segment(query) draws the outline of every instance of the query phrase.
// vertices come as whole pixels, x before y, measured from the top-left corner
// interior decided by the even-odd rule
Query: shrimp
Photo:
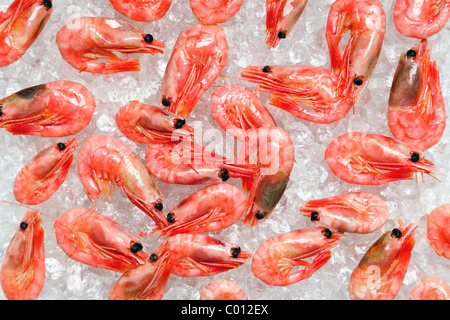
[[[307,4],[307,0],[266,0],[266,43],[269,48],[275,48],[278,46],[280,39],[285,39],[291,31],[299,19],[303,12],[303,11]]]
[[[313,223],[319,226],[330,228],[341,232],[362,233],[362,234],[374,232],[384,225],[388,218],[389,212],[387,205],[381,198],[374,194],[365,192],[352,192],[317,200],[312,200],[300,207],[300,214],[310,218]]]
[[[61,214],[55,221],[53,225],[57,243],[62,250],[72,259],[90,266],[114,271],[124,273],[142,264],[148,259],[148,255],[143,251],[143,247],[138,238],[124,227],[113,220],[93,210],[86,208],[73,208]]]
[[[378,185],[394,181],[411,179],[415,173],[427,174],[432,176],[434,168],[434,164],[430,161],[422,157],[420,153],[408,145],[389,137],[376,134],[369,134],[358,132],[348,132],[337,137],[328,145],[325,151],[325,159],[333,174],[346,182],[363,185]]]
[[[409,300],[450,300],[450,286],[445,283],[444,281],[437,277],[431,276],[433,277],[425,277],[421,279],[419,283],[416,284],[410,293]]]
[[[172,262],[172,274],[182,277],[187,277],[210,276],[236,268],[244,264],[251,255],[248,251],[243,251],[238,245],[209,236],[201,234],[186,234],[178,234],[170,237],[165,240],[162,245],[165,245],[170,253],[170,258]]]
[[[152,22],[163,18],[171,6],[172,0],[110,0],[111,3],[116,10],[127,17],[133,20],[137,21],[148,22]]]
[[[420,39],[426,39],[438,33],[446,24],[450,16],[450,1],[446,0],[396,0],[393,14],[394,20],[394,24],[398,32],[405,36]]]
[[[187,125],[185,119],[162,108],[146,104],[141,103],[137,101],[132,101],[119,109],[115,118],[117,126],[122,133],[128,138],[136,142],[145,144],[156,143],[162,143],[176,141],[180,139],[193,137],[193,128]]]
[[[44,231],[41,225],[42,221],[41,216],[41,212],[33,210],[26,213],[15,233],[6,251],[5,256],[0,273],[2,289],[7,299],[12,300],[34,300],[38,298],[43,288],[45,280],[45,261],[44,238]]]
[[[73,135],[84,129],[90,122],[96,107],[96,103],[93,95],[88,89],[79,83],[68,81],[55,81],[27,88],[19,91],[7,97],[0,100],[0,128],[4,128],[14,135],[29,135],[47,137],[63,137]]]
[[[15,0],[9,7],[6,12],[0,12],[0,68],[9,65],[18,60],[23,56],[39,35],[45,26],[53,11],[53,5],[51,0]]]
[[[71,21],[57,32],[56,42],[63,59],[73,67],[81,72],[88,72],[94,74],[110,74],[122,72],[136,71],[140,71],[140,60],[137,58],[120,58],[114,52],[129,54],[134,53],[148,53],[153,54],[163,53],[164,45],[162,41],[156,39],[150,34],[146,34],[126,21],[107,17],[81,17]],[[103,59],[111,61],[106,63],[97,61]]]
[[[354,105],[354,104],[347,93],[348,89],[345,71],[339,74],[323,68],[306,66],[270,65],[264,66],[248,66],[241,71],[242,78],[250,82],[258,84],[260,89],[271,94],[269,103],[288,112],[301,119],[317,123],[328,124],[343,119]],[[307,106],[311,108],[302,107],[301,105]]]
[[[252,90],[240,85],[226,85],[218,88],[211,94],[211,115],[220,127],[240,141],[244,141],[246,132],[251,129],[266,127],[268,128],[277,126],[272,116],[262,102]]]
[[[348,290],[351,300],[393,300],[400,289],[408,267],[412,250],[415,244],[414,236],[417,225],[411,224],[407,227],[399,220],[399,228],[395,228],[391,231],[385,232],[368,250],[352,273],[350,278]]]
[[[430,213],[427,217],[427,239],[430,244],[438,255],[450,259],[450,204],[447,204],[440,206],[430,212]]]
[[[345,235],[340,232],[332,232],[328,229],[321,227],[314,227],[300,229],[274,236],[264,241],[258,248],[253,256],[251,264],[251,268],[254,275],[265,283],[272,286],[288,286],[303,280],[311,276],[329,260],[332,256],[331,249],[337,246],[341,238]],[[303,269],[292,272],[297,266],[304,266]],[[306,258],[315,257],[312,262],[305,261]]]
[[[167,222],[162,212],[163,208],[162,199],[163,197],[154,177],[145,166],[133,153],[129,148],[114,138],[102,135],[95,135],[88,138],[85,142],[78,155],[78,173],[89,197],[97,200],[102,192],[110,198],[110,187],[109,183],[115,183],[124,191],[131,202],[144,212],[155,222],[157,226],[164,227]]]
[[[246,294],[239,285],[232,281],[223,279],[217,279],[212,281],[205,286],[200,290],[200,300],[249,300]]]
[[[203,187],[178,203],[167,215],[168,226],[161,230],[157,229],[151,233],[160,232],[162,236],[171,236],[181,233],[200,233],[216,231],[226,228],[240,220],[247,203],[247,197],[240,189],[232,185],[225,183],[218,183]]]
[[[208,90],[220,74],[227,62],[229,48],[224,31],[220,26],[216,25],[205,26],[200,24],[195,26],[181,34],[178,38],[166,68],[162,83],[160,99],[161,106],[174,113],[184,118],[188,117],[196,104],[206,90]]]
[[[52,196],[64,182],[68,173],[73,160],[73,153],[79,145],[74,137],[66,143],[61,142],[53,144],[40,152],[20,170],[14,181],[14,195],[16,200],[22,204],[35,205],[42,203]]]
[[[386,17],[382,6],[379,0],[336,0],[331,6],[328,17],[326,29],[326,37],[330,55],[331,63],[331,70],[340,72],[343,68],[343,64],[348,65],[348,76],[349,80],[348,85],[350,90],[349,94],[354,102],[358,102],[360,96],[368,83],[379,58],[386,29]],[[348,30],[350,33],[350,39],[346,47],[344,54],[342,55],[339,47],[339,43]],[[348,59],[344,58],[347,54]]]
[[[216,24],[225,23],[231,19],[240,9],[243,2],[243,0],[190,0],[190,6],[194,14],[201,24],[206,25],[212,25]]]
[[[430,50],[427,50],[427,40],[423,39],[418,46],[413,48],[402,54],[394,76],[389,100],[388,119],[390,130],[395,138],[406,143],[420,151],[424,151],[438,143],[444,132],[446,125],[446,112],[441,87],[439,73],[435,61],[430,61]]]

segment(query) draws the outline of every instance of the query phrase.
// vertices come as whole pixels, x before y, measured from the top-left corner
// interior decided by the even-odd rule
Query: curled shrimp
[[[172,262],[172,274],[182,277],[210,276],[236,268],[244,264],[251,255],[248,251],[242,251],[240,247],[232,243],[213,237],[201,234],[178,234],[170,237],[165,240],[162,245],[165,245],[170,254],[170,258]]]
[[[341,232],[332,232],[328,229],[321,227],[313,227],[296,230],[274,236],[264,241],[258,248],[252,258],[251,268],[254,275],[265,283],[272,286],[285,286],[293,284],[303,280],[311,276],[329,260],[332,256],[331,249],[338,245],[340,238],[344,236]],[[291,271],[300,266],[304,266],[301,270]],[[309,262],[304,259],[314,257],[313,261]]]
[[[430,244],[438,255],[450,259],[450,204],[446,204],[433,209],[427,217],[427,239]]]
[[[435,61],[430,61],[430,50],[427,50],[427,40],[425,39],[420,41],[419,45],[402,54],[394,76],[389,99],[388,118],[390,130],[395,138],[406,143],[420,151],[424,151],[438,143],[444,132],[446,125],[446,112],[441,87],[439,73]]]
[[[351,192],[340,195],[317,200],[312,200],[300,207],[300,214],[310,218],[313,223],[320,226],[343,232],[360,233],[370,233],[375,231],[384,225],[388,218],[389,212],[387,205],[381,198],[374,194],[365,192]]]
[[[15,0],[9,7],[6,12],[0,12],[0,67],[9,65],[21,58],[26,53],[27,49],[31,46],[45,26],[53,11],[53,5],[51,0]]]
[[[45,261],[44,238],[44,231],[41,225],[42,221],[40,211],[32,210],[26,213],[6,250],[5,257],[0,271],[1,285],[6,298],[10,300],[34,300],[38,298],[43,288],[45,280]]]
[[[204,25],[210,25],[224,23],[228,21],[240,10],[243,0],[190,0],[190,6],[194,14],[199,21]]]
[[[270,113],[259,98],[256,96],[255,92],[241,85],[225,85],[214,90],[211,96],[211,115],[221,128],[239,140],[244,142],[246,132],[251,129],[255,129],[263,127],[277,127],[275,121]]]
[[[74,137],[66,143],[61,142],[53,144],[40,152],[20,170],[15,179],[13,188],[15,199],[22,204],[35,205],[42,203],[51,197],[58,189],[62,185],[66,178],[73,160],[73,153],[79,145]]]
[[[450,300],[450,286],[446,284],[443,280],[437,277],[431,276],[433,277],[425,277],[420,280],[414,287],[410,293],[409,300]]]
[[[247,202],[247,197],[240,189],[232,185],[225,183],[218,183],[203,187],[178,203],[167,215],[168,226],[160,230],[156,228],[152,233],[161,231],[161,236],[171,236],[181,233],[200,233],[216,231],[223,229],[239,221],[245,209]]]
[[[156,143],[162,143],[174,141],[184,138],[191,138],[193,135],[193,128],[186,125],[185,119],[162,108],[146,104],[141,103],[137,101],[132,101],[118,110],[115,120],[118,128],[127,138],[136,142],[145,144]]]
[[[114,271],[124,273],[142,264],[148,259],[148,255],[143,251],[143,247],[138,238],[124,227],[113,220],[93,210],[86,208],[74,208],[63,213],[55,220],[54,225],[55,234],[57,243],[62,250],[72,259],[90,266]]]
[[[394,24],[398,32],[405,36],[420,39],[426,39],[438,33],[446,24],[450,16],[450,2],[447,0],[396,0],[394,8]]]
[[[415,244],[414,236],[417,225],[411,224],[406,228],[400,220],[399,222],[399,228],[395,228],[391,231],[385,232],[368,250],[352,273],[350,278],[348,290],[351,300],[393,300],[400,289],[408,267],[412,250]]]
[[[394,181],[411,179],[415,173],[427,174],[432,176],[435,164],[421,156],[421,154],[406,144],[389,137],[376,134],[369,134],[358,132],[348,132],[337,137],[329,143],[325,151],[325,159],[333,174],[345,181],[356,184],[367,185],[378,185]]]
[[[172,0],[110,0],[110,2],[117,11],[129,18],[136,21],[148,22],[152,22],[163,18],[171,6]]]
[[[202,25],[201,24],[193,27],[183,33],[178,37],[171,56],[166,68],[162,83],[160,100],[161,106],[174,113],[184,118],[188,117],[196,104],[206,90],[208,90],[220,74],[226,64],[229,48],[224,31],[219,25]]]
[[[269,48],[275,48],[278,46],[280,39],[285,39],[291,31],[299,19],[303,12],[303,11],[307,4],[307,0],[266,0],[266,43]]]
[[[27,88],[19,91],[7,97],[0,100],[0,128],[4,128],[8,131],[15,135],[29,135],[47,137],[63,137],[76,134],[86,127],[90,122],[96,106],[94,97],[90,91],[81,84],[69,81],[55,81]]]
[[[150,34],[146,34],[126,21],[107,17],[82,17],[73,20],[60,29],[56,38],[56,42],[63,58],[73,67],[81,72],[88,72],[94,74],[111,74],[120,72],[135,71],[140,71],[140,60],[137,58],[120,58],[114,52],[129,54],[134,53],[148,53],[152,54],[163,53],[164,45],[162,41],[156,39]],[[103,59],[111,61],[106,63],[97,61]]]
[[[78,155],[78,173],[89,197],[95,200],[102,194],[110,197],[110,187],[109,183],[115,183],[124,191],[131,202],[144,212],[159,226],[165,226],[166,220],[162,213],[163,208],[162,199],[162,195],[154,177],[145,166],[133,153],[129,148],[114,138],[102,135],[95,135],[87,138]]]
[[[200,300],[249,300],[246,294],[238,284],[232,281],[223,279],[217,279],[212,281],[205,286],[201,288],[200,293]]]
[[[331,6],[328,17],[326,29],[326,37],[330,55],[331,63],[331,70],[340,72],[343,68],[343,64],[347,64],[349,81],[348,84],[350,90],[349,94],[354,102],[358,102],[360,96],[366,86],[377,63],[381,50],[384,37],[386,30],[386,17],[382,6],[379,0],[336,0]],[[347,44],[344,54],[341,54],[339,43],[347,32],[350,31],[350,39]],[[348,55],[348,59],[344,58]]]

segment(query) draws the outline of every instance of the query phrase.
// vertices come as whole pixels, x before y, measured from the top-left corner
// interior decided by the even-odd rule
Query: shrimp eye
[[[2,110],[0,109],[0,116],[4,115],[3,114]],[[1,108],[1,105],[0,107]]]
[[[416,57],[417,54],[415,50],[411,49],[407,51],[406,55],[408,58],[412,58]]]
[[[319,213],[317,212],[312,212],[310,217],[311,221],[319,221]]]
[[[264,218],[266,215],[267,214],[263,212],[259,212],[259,210],[255,215],[255,217],[259,220],[265,219]]]
[[[144,41],[148,43],[152,43],[154,39],[152,35],[150,34],[146,34],[144,37]]]
[[[418,162],[420,159],[420,155],[418,153],[414,152],[411,155],[410,160],[413,162]]]
[[[28,225],[29,224],[25,222],[21,222],[20,225],[20,229],[23,230],[27,229]]]
[[[279,39],[285,39],[286,37],[286,32],[282,31],[280,31],[277,36],[278,36]]]
[[[229,173],[227,169],[222,169],[224,168],[220,169],[220,171],[218,175],[222,180],[223,181],[227,181],[229,178]]]
[[[237,258],[239,255],[241,251],[241,248],[239,247],[235,247],[237,248],[232,248],[231,251],[231,255],[233,258]]]
[[[175,125],[173,126],[177,129],[181,129],[185,124],[187,122],[183,119],[177,119]]]
[[[399,229],[395,228],[394,228],[391,233],[391,235],[397,238],[400,238],[402,234],[402,233]]]
[[[65,149],[66,147],[66,145],[65,144],[60,142],[60,143],[57,144],[57,148],[61,151]]]
[[[130,249],[132,253],[136,253],[142,250],[143,248],[142,244],[140,243],[133,243],[131,247],[130,248]]]
[[[157,254],[153,253],[152,253],[149,258],[149,261],[152,262],[156,262],[158,259],[159,258]]]
[[[363,80],[361,78],[357,77],[353,80],[353,81],[356,86],[361,86],[363,84]]]
[[[169,107],[171,105],[171,101],[167,98],[164,97],[161,102],[162,102],[162,105],[166,107]]]
[[[154,207],[156,210],[161,211],[163,210],[163,204],[160,202],[159,202],[155,204]]]
[[[322,231],[322,234],[328,239],[332,237],[332,232],[328,229],[326,229]]]
[[[167,216],[167,221],[170,223],[175,223],[176,219],[175,221],[175,215],[172,213],[168,213]]]
[[[52,7],[52,2],[49,0],[44,0],[42,4],[47,8],[45,9],[51,9]]]
[[[271,71],[271,69],[269,65],[267,65],[263,67],[262,71],[265,73],[267,73]]]

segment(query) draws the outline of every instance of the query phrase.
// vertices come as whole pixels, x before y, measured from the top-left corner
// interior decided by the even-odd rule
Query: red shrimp
[[[229,21],[240,9],[243,2],[243,0],[190,0],[190,6],[194,14],[199,21],[204,25],[211,25],[225,23]]]
[[[410,293],[409,300],[450,300],[450,286],[445,283],[444,281],[437,277],[432,276],[430,277],[425,277],[420,280],[414,287]]]
[[[427,239],[430,244],[438,255],[446,258],[450,260],[450,204],[446,204],[433,209],[427,217]]]
[[[200,290],[200,300],[249,300],[246,294],[238,284],[232,281],[223,279],[217,279],[212,281],[205,286]]]
[[[152,22],[163,18],[171,6],[172,0],[110,0],[111,3],[116,10],[127,17],[135,21]]]

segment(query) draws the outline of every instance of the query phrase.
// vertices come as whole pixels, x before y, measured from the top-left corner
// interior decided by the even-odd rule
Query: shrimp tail
[[[121,72],[125,72],[140,71],[140,60],[136,58],[126,59],[117,61],[113,61],[106,63],[95,63],[97,62],[88,63],[87,67],[79,71],[81,72],[85,71],[89,72],[93,74],[99,73],[106,74],[111,74]]]

